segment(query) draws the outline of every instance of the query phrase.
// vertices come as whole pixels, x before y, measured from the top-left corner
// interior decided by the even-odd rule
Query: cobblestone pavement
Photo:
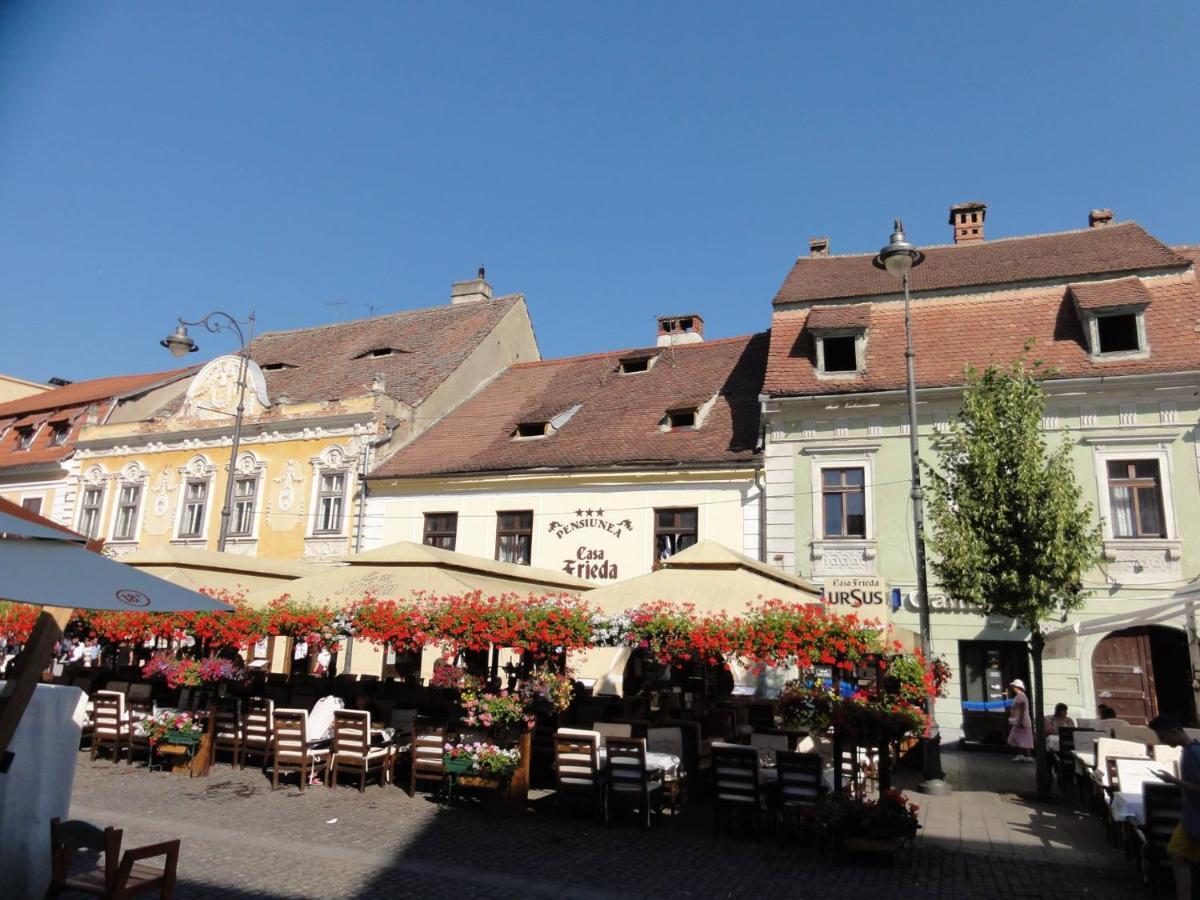
[[[607,827],[572,815],[556,816],[551,806],[519,819],[494,819],[468,805],[437,806],[422,795],[412,798],[397,788],[312,787],[301,793],[294,783],[275,792],[260,772],[217,765],[207,779],[190,779],[101,760],[94,763],[81,754],[74,785],[72,817],[125,828],[127,846],[174,837],[182,838],[178,898],[504,897],[789,898],[1124,898],[1147,895],[1118,851],[1105,846],[1100,822],[1067,807],[1037,808],[1004,791],[1004,779],[1030,778],[994,759],[951,760],[946,767],[965,790],[947,798],[924,799],[925,831],[912,855],[899,858],[894,866],[831,864],[812,847],[773,838],[713,837],[711,815],[701,802],[690,803],[682,816],[666,816],[647,833],[632,821]]]

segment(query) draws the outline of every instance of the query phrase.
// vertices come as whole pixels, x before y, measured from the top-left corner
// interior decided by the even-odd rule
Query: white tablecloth
[[[1110,805],[1112,817],[1115,821],[1128,820],[1139,826],[1145,824],[1144,798],[1141,792],[1126,792],[1122,791],[1114,794]]]
[[[10,744],[14,759],[8,773],[0,775],[0,872],[3,876],[3,896],[9,900],[43,897],[50,878],[49,825],[51,818],[68,819],[71,793],[86,698],[81,689],[66,686],[38,685]]]
[[[671,754],[649,751],[646,754],[647,769],[674,772],[678,770],[682,763],[680,758]],[[600,747],[599,752],[599,762],[602,768],[607,765],[606,747]]]

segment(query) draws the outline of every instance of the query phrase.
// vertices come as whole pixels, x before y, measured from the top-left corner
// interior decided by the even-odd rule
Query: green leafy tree
[[[982,371],[968,369],[961,411],[954,417],[948,430],[934,439],[938,466],[928,468],[931,568],[943,588],[952,596],[975,603],[988,614],[1012,618],[1029,630],[1034,678],[1032,705],[1039,797],[1049,799],[1050,781],[1045,748],[1042,661],[1044,642],[1043,624],[1079,607],[1088,596],[1082,585],[1083,574],[1097,563],[1102,530],[1092,505],[1083,504],[1071,461],[1071,444],[1066,440],[1050,450],[1041,427],[1046,395],[1039,381],[1045,374],[1040,362],[1028,363],[1024,354],[1008,367],[992,365]]]

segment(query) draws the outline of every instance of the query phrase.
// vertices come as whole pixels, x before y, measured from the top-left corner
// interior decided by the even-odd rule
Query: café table
[[[1111,815],[1114,821],[1128,821],[1139,827],[1145,824],[1144,796],[1140,790],[1136,792],[1130,791],[1120,791],[1113,794],[1110,806]]]

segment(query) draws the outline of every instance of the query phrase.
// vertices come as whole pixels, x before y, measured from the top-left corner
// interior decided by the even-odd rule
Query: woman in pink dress
[[[1014,761],[1023,762],[1034,762],[1030,752],[1034,745],[1028,698],[1025,692],[1025,685],[1021,679],[1014,679],[1009,686],[1012,702],[1009,708],[1009,723],[1011,727],[1006,743],[1018,750],[1018,754],[1014,757]]]

